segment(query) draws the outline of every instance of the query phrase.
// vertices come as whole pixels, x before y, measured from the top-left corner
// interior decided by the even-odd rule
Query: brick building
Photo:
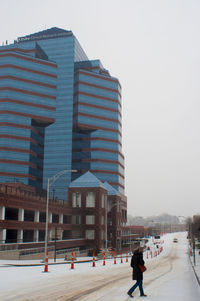
[[[117,249],[121,247],[122,226],[126,221],[126,201],[110,184],[102,182],[90,172],[87,172],[71,183],[68,190],[68,203],[61,200],[49,199],[48,234],[48,245],[54,245],[55,228],[57,233],[57,248],[69,248],[73,247],[98,249],[111,246]],[[19,183],[9,183],[0,185],[0,245],[11,244],[20,248],[43,247],[45,238],[46,208],[46,192],[37,190],[33,187]]]
[[[98,249],[103,248],[111,247],[119,249],[120,248],[122,224],[126,222],[126,216],[127,206],[126,202],[114,188],[106,182],[102,182],[89,171],[70,184],[68,192],[72,210],[72,218],[73,236],[85,238],[88,246]]]

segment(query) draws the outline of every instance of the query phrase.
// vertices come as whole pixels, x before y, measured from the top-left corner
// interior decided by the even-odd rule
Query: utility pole
[[[55,246],[54,251],[54,262],[56,262],[56,248],[57,234],[57,227],[55,227],[55,243],[54,248]]]

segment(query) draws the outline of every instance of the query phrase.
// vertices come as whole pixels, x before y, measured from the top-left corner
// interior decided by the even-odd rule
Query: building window
[[[86,224],[89,224],[94,225],[95,223],[95,216],[93,215],[86,215]]]
[[[88,239],[94,239],[95,237],[95,230],[86,230],[85,233],[85,238]]]
[[[63,232],[62,239],[64,240],[72,238],[72,232],[69,230],[64,230]]]
[[[41,241],[45,241],[45,231],[43,230],[39,230],[39,239],[37,240]]]
[[[73,208],[80,207],[81,207],[81,193],[77,192],[76,192],[72,194],[72,206]]]
[[[77,230],[72,230],[72,239],[79,238],[81,238],[81,233],[80,229],[75,229]]]
[[[24,230],[23,233],[23,242],[33,242],[34,240],[34,231],[32,230]]]
[[[107,195],[106,194],[102,194],[102,208],[105,208],[107,203]]]
[[[108,221],[109,226],[112,226],[112,218],[109,218]]]
[[[95,207],[95,193],[91,192],[88,192],[86,195],[86,207]]]
[[[52,223],[59,223],[59,215],[57,214],[52,214]]]
[[[105,194],[102,194],[102,208],[105,208]]]
[[[63,216],[63,224],[70,224],[71,218],[70,216],[64,215]]]
[[[34,222],[34,211],[26,210],[24,210],[24,221],[29,221]]]
[[[46,213],[44,212],[40,212],[39,217],[39,222],[46,222]]]
[[[16,208],[6,208],[5,211],[5,220],[18,220],[18,209]]]
[[[81,216],[74,216],[76,215],[72,216],[72,224],[81,224]]]
[[[105,217],[103,216],[101,217],[102,225],[105,225]]]
[[[105,231],[103,229],[101,232],[101,239],[104,240],[105,238]]]

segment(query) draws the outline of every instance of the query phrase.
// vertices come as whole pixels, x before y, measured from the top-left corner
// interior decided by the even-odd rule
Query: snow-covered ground
[[[80,263],[74,263],[73,271],[70,264],[58,264],[49,266],[49,273],[43,273],[44,266],[27,266],[23,267],[15,266],[6,266],[6,264],[17,263],[12,261],[0,261],[0,301],[9,301],[13,300],[18,301],[68,301],[78,300],[85,301],[110,301],[114,300],[119,301],[132,300],[127,294],[128,289],[133,285],[132,276],[132,270],[130,266],[130,257],[128,263],[123,257],[123,265],[119,257],[115,266],[113,259],[106,260],[106,265],[103,267],[103,260],[96,262],[96,267],[92,267],[92,262]],[[156,301],[195,301],[200,300],[200,288],[196,279],[188,254],[188,245],[185,232],[165,235],[162,239],[164,240],[163,246],[163,250],[158,256],[151,258],[150,252],[144,254],[147,270],[144,274],[144,291],[148,295],[147,300]],[[197,253],[195,270],[199,276],[200,273],[200,257]],[[138,290],[135,291],[133,300],[138,300],[140,299]],[[156,248],[150,243],[152,254],[155,255]],[[178,243],[173,243],[173,237],[178,237]]]

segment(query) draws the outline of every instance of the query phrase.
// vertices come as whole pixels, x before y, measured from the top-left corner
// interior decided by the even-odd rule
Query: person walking
[[[139,265],[144,266],[145,263],[143,259],[143,249],[141,248],[137,248],[134,252],[131,261],[131,266],[133,269],[133,280],[136,280],[136,283],[131,287],[127,293],[130,297],[133,297],[132,293],[134,292],[137,287],[139,287],[141,297],[148,297],[146,296],[148,295],[144,294],[143,287],[143,273],[140,268]]]

